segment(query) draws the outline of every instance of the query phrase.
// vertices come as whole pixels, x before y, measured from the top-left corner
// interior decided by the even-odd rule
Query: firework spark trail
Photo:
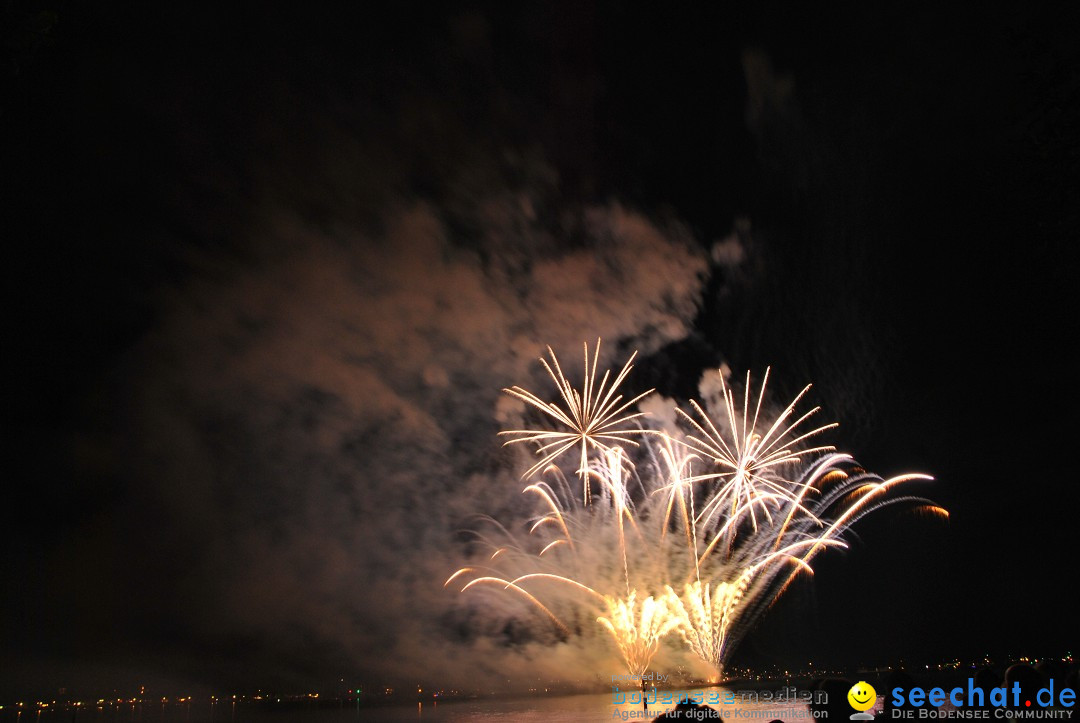
[[[819,408],[798,414],[796,408],[809,386],[769,422],[763,408],[768,371],[751,409],[749,373],[740,411],[728,383],[722,382],[724,429],[693,401],[693,415],[677,409],[689,431],[680,438],[642,426],[644,413],[628,411],[651,391],[623,403],[618,390],[632,367],[633,355],[613,380],[607,371],[597,383],[599,340],[591,361],[585,345],[585,381],[580,393],[568,383],[553,351],[542,364],[557,386],[566,410],[516,386],[504,391],[545,413],[561,430],[511,430],[509,443],[534,442],[539,460],[523,476],[543,474],[522,490],[539,501],[539,512],[531,521],[527,544],[493,519],[496,537],[473,533],[491,552],[486,564],[461,568],[446,581],[467,580],[461,591],[486,589],[529,602],[553,621],[561,636],[584,633],[581,624],[591,616],[612,638],[630,674],[639,675],[647,670],[666,635],[676,631],[689,650],[721,674],[725,661],[759,615],[801,574],[812,574],[811,560],[825,548],[846,546],[841,536],[858,520],[883,506],[905,502],[947,516],[943,509],[918,496],[890,496],[895,487],[930,477],[911,473],[885,480],[862,469],[851,457],[825,445],[802,447],[807,440],[837,425],[827,424],[803,431],[802,426]],[[582,495],[573,492],[566,472],[581,478]],[[558,462],[570,452],[577,466],[565,472]]]

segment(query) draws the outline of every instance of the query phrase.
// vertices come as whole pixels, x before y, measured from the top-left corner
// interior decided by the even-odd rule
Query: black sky
[[[605,251],[602,226],[630,208],[670,237],[684,235],[699,256],[738,227],[745,261],[714,269],[692,314],[673,302],[620,340],[649,347],[637,382],[676,396],[694,395],[700,369],[725,362],[735,369],[774,367],[778,396],[815,382],[815,401],[842,424],[837,443],[880,474],[926,470],[938,479],[926,493],[952,512],[949,524],[887,513],[860,527],[852,551],[822,560],[815,583],[792,589],[747,640],[736,660],[785,665],[1074,652],[1080,627],[1065,581],[1076,552],[1077,504],[1073,440],[1076,250],[1080,188],[1080,36],[1050,8],[747,4],[632,10],[616,2],[317,10],[249,8],[94,10],[74,4],[7,4],[3,122],[7,472],[3,487],[3,611],[0,658],[22,683],[132,669],[212,684],[329,679],[340,671],[368,671],[392,645],[359,612],[337,647],[308,619],[325,611],[307,599],[247,627],[230,612],[262,588],[232,582],[248,557],[207,562],[250,539],[294,539],[297,499],[333,500],[328,475],[360,497],[370,478],[347,471],[388,443],[379,430],[357,434],[316,353],[300,363],[311,382],[274,397],[276,383],[227,360],[260,342],[278,320],[316,293],[284,270],[342,260],[373,307],[394,317],[398,307],[375,292],[387,271],[369,260],[397,259],[394,232],[410,204],[430,209],[446,241],[441,259],[472,253],[482,266],[528,275],[543,260]],[[444,425],[447,465],[459,475],[486,475],[498,461],[494,420],[479,413]],[[493,395],[513,365],[470,377],[468,345],[444,331],[427,372]],[[413,352],[375,342],[349,350],[402,398],[431,401],[433,418],[451,418],[454,397],[428,397],[394,375],[395,355]],[[384,563],[342,541],[341,564],[313,574],[333,610],[368,605],[365,588],[330,588],[324,581]],[[488,232],[504,191],[526,201],[536,227],[525,250]],[[309,455],[336,414],[354,457]],[[567,321],[552,343],[593,338],[598,328]],[[186,483],[196,501],[239,512],[174,511]],[[183,409],[194,441],[175,444],[171,404]],[[295,579],[302,564],[286,556],[259,574]],[[655,330],[680,314],[691,324],[686,333]],[[401,458],[423,452],[394,437]],[[443,546],[437,538],[396,543]]]

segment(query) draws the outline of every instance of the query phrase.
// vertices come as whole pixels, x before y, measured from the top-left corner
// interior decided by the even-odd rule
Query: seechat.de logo
[[[888,693],[889,701],[894,710],[893,718],[930,718],[975,717],[962,714],[966,712],[986,713],[993,709],[994,718],[1071,718],[1076,699],[1076,692],[1070,688],[1058,685],[1056,681],[1051,679],[1046,687],[1025,692],[1017,680],[1010,686],[995,687],[985,690],[976,685],[973,678],[968,678],[965,686],[957,686],[947,690],[940,687],[931,688],[913,687],[907,690],[902,687],[895,687]],[[945,709],[946,704],[950,705],[953,710]],[[977,717],[988,718],[989,714]]]
[[[850,715],[850,720],[874,720],[873,714],[869,712],[874,706],[876,702],[877,694],[874,688],[865,681],[859,681],[848,690],[847,699],[850,706],[857,712]]]

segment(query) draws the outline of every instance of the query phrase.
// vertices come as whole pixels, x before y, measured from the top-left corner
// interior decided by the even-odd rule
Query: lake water
[[[640,700],[616,703],[611,693],[493,700],[488,699],[417,703],[410,705],[363,708],[359,710],[346,704],[340,708],[268,710],[223,702],[212,707],[207,704],[162,707],[142,705],[116,709],[84,709],[77,713],[62,710],[28,711],[20,715],[8,708],[0,712],[0,723],[221,723],[375,723],[462,723],[466,721],[512,721],[533,722],[610,721],[623,720],[648,721],[674,707],[679,694],[701,693],[705,703],[717,708],[730,723],[767,723],[775,718],[790,723],[810,723],[813,721],[803,703],[722,703],[723,689],[711,688],[703,691],[660,691],[657,701],[649,703],[647,715],[643,710]]]

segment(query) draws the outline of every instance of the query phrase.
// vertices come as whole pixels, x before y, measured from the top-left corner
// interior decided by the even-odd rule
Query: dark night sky
[[[888,511],[863,522],[851,550],[821,559],[813,585],[796,585],[745,642],[735,661],[787,665],[1075,652],[1080,626],[1063,578],[1076,555],[1077,487],[1072,437],[1080,108],[1080,37],[1050,9],[979,9],[753,4],[632,11],[616,3],[466,5],[429,10],[91,10],[75,4],[6,4],[3,122],[7,470],[3,487],[0,665],[6,672],[0,695],[43,684],[150,676],[219,685],[442,676],[445,665],[416,671],[424,650],[457,650],[439,582],[455,553],[453,532],[473,509],[513,511],[517,492],[499,450],[494,407],[501,386],[539,381],[535,359],[545,342],[565,351],[601,334],[617,354],[642,349],[636,384],[686,398],[707,366],[774,370],[778,399],[814,381],[814,400],[842,425],[832,441],[881,474],[926,470],[938,480],[926,493],[952,512],[948,524]],[[741,261],[704,266],[710,247],[729,238]]]

